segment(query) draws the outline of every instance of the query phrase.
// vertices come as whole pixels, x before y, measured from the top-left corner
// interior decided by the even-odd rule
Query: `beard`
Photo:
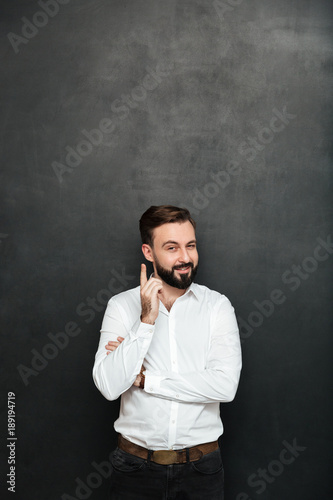
[[[155,264],[157,273],[164,282],[170,286],[180,289],[185,289],[189,287],[194,280],[196,273],[197,273],[198,265],[194,267],[193,263],[189,262],[181,265],[175,266],[169,271],[160,265],[158,261],[155,256]],[[187,274],[181,274],[179,279],[177,278],[174,271],[182,267],[189,267],[191,268]]]

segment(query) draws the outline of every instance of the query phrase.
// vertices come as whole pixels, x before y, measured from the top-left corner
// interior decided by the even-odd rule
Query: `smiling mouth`
[[[177,271],[181,274],[186,273],[191,269],[191,266],[185,266],[187,267],[177,268],[176,271]]]

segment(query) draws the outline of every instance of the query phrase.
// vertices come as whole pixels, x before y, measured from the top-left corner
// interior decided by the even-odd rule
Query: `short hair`
[[[196,227],[196,223],[192,218],[189,211],[185,208],[181,208],[170,205],[162,205],[158,206],[152,206],[140,217],[139,226],[141,235],[142,243],[153,246],[153,231],[155,228],[167,223],[184,222],[189,221],[195,229]]]

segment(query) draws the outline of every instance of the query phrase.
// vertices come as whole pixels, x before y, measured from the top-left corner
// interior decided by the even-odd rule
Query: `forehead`
[[[184,222],[167,223],[158,227],[153,230],[153,241],[154,245],[162,245],[167,241],[171,240],[180,244],[185,244],[191,240],[195,239],[195,230],[189,220]]]

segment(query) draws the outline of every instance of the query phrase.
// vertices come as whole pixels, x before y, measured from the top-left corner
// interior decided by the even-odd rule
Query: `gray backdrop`
[[[227,295],[236,309],[241,331],[244,369],[235,402],[220,406],[226,431],[221,441],[226,477],[226,500],[310,500],[331,498],[329,486],[331,449],[330,364],[332,237],[330,187],[333,65],[332,2],[328,0],[227,0],[223,1],[101,0],[1,0],[1,180],[2,218],[0,228],[2,342],[2,489],[13,499],[3,477],[15,473],[17,498],[28,500],[104,499],[108,488],[109,454],[117,442],[113,427],[119,402],[107,402],[94,387],[91,372],[106,302],[113,294],[138,285],[141,254],[137,219],[152,204],[167,203],[189,207],[198,224],[200,268],[197,281]],[[15,437],[7,433],[7,393],[11,418],[16,413]]]

